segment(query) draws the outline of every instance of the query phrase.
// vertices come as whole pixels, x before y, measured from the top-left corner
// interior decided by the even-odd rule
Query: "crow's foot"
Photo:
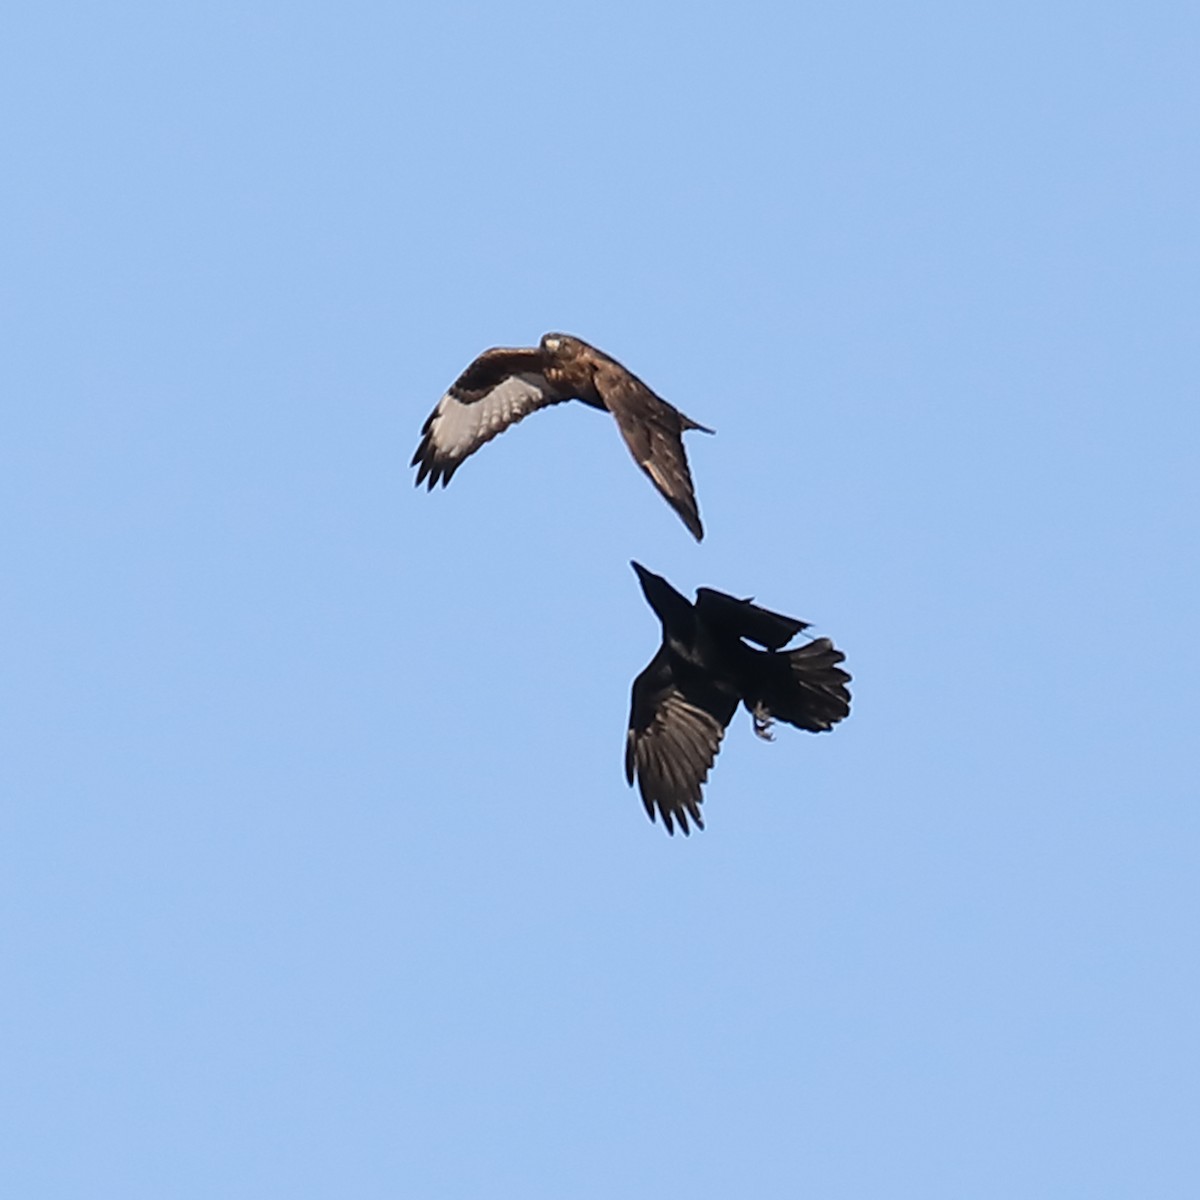
[[[751,711],[753,722],[754,733],[763,740],[774,741],[774,736],[772,729],[775,718],[760,700]]]

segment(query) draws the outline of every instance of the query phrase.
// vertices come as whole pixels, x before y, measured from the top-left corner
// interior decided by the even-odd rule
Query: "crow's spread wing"
[[[440,481],[444,486],[467,456],[533,411],[571,398],[571,394],[558,391],[545,379],[543,355],[536,349],[492,348],[474,360],[447,391],[422,427],[422,438],[410,465],[418,467],[416,485],[426,480],[429,490]]]
[[[808,627],[809,623],[767,610],[746,599],[739,599],[714,589],[701,587],[696,591],[696,607],[701,616],[712,626],[736,637],[745,638],[770,650],[779,650],[795,636]]]
[[[636,778],[646,811],[652,822],[658,812],[668,832],[673,834],[676,819],[685,835],[689,833],[688,816],[703,830],[701,812],[702,786],[717,755],[723,735],[738,702],[737,696],[709,688],[704,695],[687,694],[675,679],[664,647],[634,682],[625,757],[626,777],[631,786]]]

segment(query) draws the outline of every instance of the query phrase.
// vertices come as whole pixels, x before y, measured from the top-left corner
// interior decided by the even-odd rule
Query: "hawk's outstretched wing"
[[[688,816],[702,830],[704,826],[700,810],[702,786],[714,762],[726,728],[737,706],[738,696],[709,688],[704,695],[688,695],[675,678],[664,646],[634,682],[624,767],[630,786],[636,777],[646,812],[653,822],[657,811],[669,833],[673,834],[676,819],[685,835],[689,833]]]
[[[418,467],[416,485],[426,482],[429,489],[440,481],[444,487],[465,458],[532,411],[573,398],[570,392],[557,391],[544,376],[545,359],[539,349],[492,348],[478,356],[447,391],[422,427],[422,438],[410,465]]]
[[[703,532],[693,483],[681,435],[687,429],[713,432],[687,417],[657,395],[629,371],[610,360],[595,373],[595,385],[603,401],[615,418],[621,433],[635,460],[652,481],[697,540],[702,540]]]

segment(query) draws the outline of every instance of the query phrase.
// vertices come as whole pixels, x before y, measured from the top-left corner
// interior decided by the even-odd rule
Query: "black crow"
[[[625,757],[626,776],[631,786],[636,775],[646,812],[653,821],[657,812],[672,835],[676,819],[685,835],[689,833],[688,816],[702,830],[702,786],[715,759],[726,728],[740,701],[751,714],[755,733],[769,741],[774,719],[813,732],[826,731],[850,713],[849,674],[839,667],[845,656],[826,638],[815,639],[795,650],[782,649],[808,624],[709,588],[698,589],[694,605],[661,577],[632,562],[647,600],[663,624],[663,641],[654,658],[634,682]]]
[[[410,465],[418,467],[416,485],[428,479],[427,487],[447,483],[463,460],[487,442],[534,410],[572,399],[612,413],[632,455],[697,540],[703,539],[703,531],[681,434],[686,430],[713,432],[678,411],[613,358],[580,339],[564,334],[544,334],[537,348],[492,348],[479,355],[449,388],[423,426],[423,436]]]

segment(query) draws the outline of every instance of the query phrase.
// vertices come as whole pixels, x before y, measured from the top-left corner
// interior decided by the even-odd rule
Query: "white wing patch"
[[[440,457],[459,460],[545,401],[547,390],[545,380],[539,375],[522,374],[509,377],[492,389],[485,397],[472,403],[461,402],[450,393],[444,395],[438,406],[430,428],[431,440]]]
[[[420,468],[416,481],[419,485],[428,475],[430,489],[439,481],[446,483],[463,460],[497,435],[533,411],[566,398],[553,391],[540,373],[524,372],[507,377],[477,400],[459,400],[450,390],[443,396],[425,424],[422,441],[412,462]]]

